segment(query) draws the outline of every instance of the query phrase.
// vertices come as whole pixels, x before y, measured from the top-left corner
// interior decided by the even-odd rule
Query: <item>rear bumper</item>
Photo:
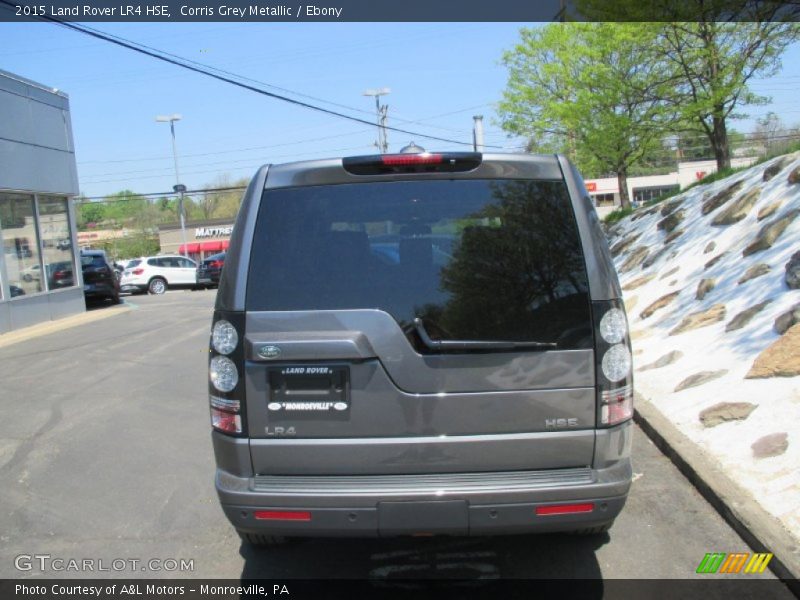
[[[115,285],[107,283],[84,283],[84,297],[104,297],[115,296],[118,292]]]
[[[206,271],[202,272],[198,272],[196,278],[197,284],[209,284],[209,283],[217,285],[219,283],[220,275],[221,271]]]
[[[630,459],[625,457],[601,469],[581,468],[518,472],[409,475],[319,476],[279,476],[239,477],[221,469],[217,469],[216,488],[225,514],[237,529],[252,533],[306,537],[369,537],[424,534],[476,535],[555,532],[595,527],[612,521],[624,507],[632,476]],[[584,512],[540,515],[536,512],[537,507],[582,503]],[[307,520],[256,519],[256,511],[308,513]]]
[[[137,292],[146,291],[148,287],[146,283],[120,283],[120,291],[125,292]]]

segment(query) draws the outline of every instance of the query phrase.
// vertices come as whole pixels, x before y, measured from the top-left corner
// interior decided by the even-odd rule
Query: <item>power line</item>
[[[139,201],[143,199],[166,197],[176,195],[172,189],[171,191],[144,193],[132,193],[131,197],[118,198],[108,197],[114,195],[98,196],[81,196],[74,198],[81,203],[85,200],[97,201],[93,203],[109,203],[120,202]],[[233,186],[217,188],[209,188],[189,190],[184,192],[186,195],[216,193],[229,191],[244,190],[248,186]]]
[[[135,45],[164,55],[171,56],[176,59],[193,64],[199,67],[216,71],[246,81],[250,81],[267,87],[341,108],[364,114],[371,115],[371,111],[334,102],[285,88],[232,72],[227,70],[190,59],[137,42],[133,42],[124,38],[83,25],[83,28],[89,31]],[[412,120],[393,116],[389,119],[399,122],[411,124],[417,124],[436,117],[432,117],[428,119]],[[427,125],[434,128],[463,134],[466,131],[433,125]],[[438,116],[446,116],[474,109],[468,108],[446,113]]]
[[[363,145],[319,151],[316,153],[297,153],[281,155],[275,155],[271,158],[294,157],[300,156],[307,157],[316,154],[335,153],[372,147],[365,144]],[[109,183],[142,179],[151,179],[164,177],[164,174],[156,175],[140,175],[136,177],[132,177],[120,179],[86,181],[85,179],[80,180],[83,183],[88,184]],[[225,170],[232,171],[257,168],[269,162],[265,160],[259,160],[248,165],[240,167],[235,167]],[[162,171],[168,170],[168,168],[144,171],[136,171],[116,173],[111,173],[106,175],[114,175],[135,174],[145,172],[151,172],[155,170]],[[194,175],[207,173],[206,169],[199,171],[186,171],[182,175]],[[218,164],[231,164],[231,162],[244,162],[248,159],[244,159],[241,161],[234,161],[223,163],[211,163],[211,165]],[[195,168],[203,165],[191,165]],[[103,175],[95,175],[99,177]]]
[[[373,128],[326,136],[260,146],[201,153],[181,154],[181,158],[213,156],[224,154],[231,154],[259,150],[263,150],[306,143],[310,143],[350,136],[368,132]],[[171,159],[171,155],[165,156],[120,159],[79,161],[77,165],[100,164],[116,164],[132,162],[145,162]],[[413,123],[422,123],[429,120],[466,112],[485,107],[490,105],[486,103],[477,105],[408,122]],[[500,135],[500,132],[487,131],[487,136]],[[509,135],[502,132],[503,137]]]
[[[252,163],[255,161],[260,160],[262,164],[269,161],[256,157],[251,157],[241,159],[211,162],[203,162],[184,165],[183,161],[181,164],[188,168],[212,167],[222,165],[231,165],[239,163]],[[152,173],[166,171],[172,171],[172,167],[158,167],[129,171],[101,173],[97,173],[86,176],[89,179],[98,177],[122,175]],[[307,156],[320,153],[352,150],[366,147],[366,143],[360,145],[333,149],[299,153],[272,155],[271,158],[280,158],[302,156]]]
[[[177,60],[170,58],[165,52],[158,50],[150,50],[135,42],[82,26],[62,21],[49,16],[43,15],[40,19],[55,23],[69,29],[85,34],[174,65],[268,97],[311,110],[370,126],[375,126],[372,122],[306,102],[264,90],[211,71],[215,68],[181,57]],[[387,125],[385,129],[414,137],[461,145],[472,146],[472,142],[465,142],[416,132]],[[0,3],[13,8],[15,6],[6,0],[0,0]],[[233,75],[245,79],[238,75]],[[495,148],[499,146],[489,146]]]
[[[228,154],[258,150],[263,150],[299,144],[316,142],[350,136],[368,132],[371,130],[363,129],[356,131],[327,136],[274,144],[269,145],[202,153],[180,154],[181,158],[213,156],[223,154]],[[142,162],[171,159],[171,156],[165,156],[97,161],[86,161],[78,162],[78,165],[97,164],[111,164],[133,162]]]

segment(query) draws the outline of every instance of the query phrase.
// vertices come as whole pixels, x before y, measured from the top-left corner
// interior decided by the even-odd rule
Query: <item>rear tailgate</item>
[[[112,270],[101,255],[83,255],[81,258],[82,274],[85,287],[88,289],[98,286],[104,286],[113,285],[115,277]]]
[[[248,280],[245,349],[245,379],[251,452],[256,473],[387,473],[493,471],[589,466],[594,448],[595,403],[593,339],[587,277],[570,202],[563,181],[448,180],[326,186],[267,190],[261,205]]]

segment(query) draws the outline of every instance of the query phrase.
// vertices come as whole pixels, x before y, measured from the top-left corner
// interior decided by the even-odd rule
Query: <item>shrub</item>
[[[619,221],[633,213],[635,209],[628,207],[630,208],[620,209],[616,210],[608,214],[603,220],[603,222],[610,225],[615,223]]]

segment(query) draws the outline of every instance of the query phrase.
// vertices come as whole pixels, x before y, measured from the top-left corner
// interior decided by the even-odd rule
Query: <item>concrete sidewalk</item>
[[[733,480],[726,472],[722,466],[685,435],[647,399],[637,393],[635,404],[635,420],[642,429],[737,533],[757,552],[772,552],[774,557],[768,566],[780,579],[795,580],[790,586],[795,595],[800,595],[800,549],[795,537],[785,528],[777,518],[767,512],[753,495]]]
[[[111,317],[131,311],[133,306],[126,303],[87,311],[83,313],[60,319],[46,322],[13,331],[0,335],[0,348],[38,337]]]

